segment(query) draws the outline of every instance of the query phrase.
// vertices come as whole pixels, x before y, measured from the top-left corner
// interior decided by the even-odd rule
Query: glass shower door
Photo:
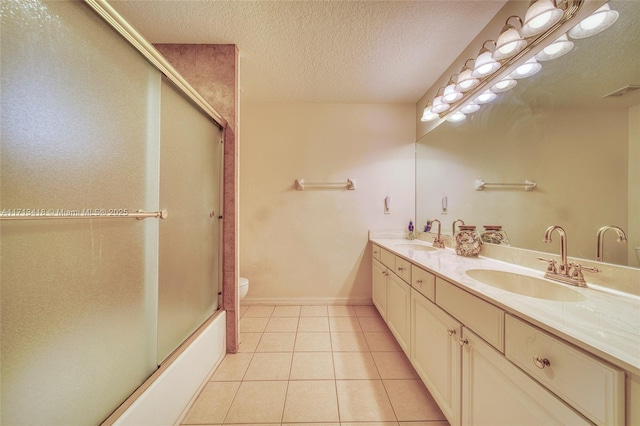
[[[0,207],[2,215],[75,214],[101,214],[101,210],[158,210],[159,126],[159,97],[161,74],[84,3],[75,1],[3,0],[1,4],[1,80]],[[8,425],[38,424],[83,425],[100,423],[157,368],[157,291],[158,219],[109,218],[89,217],[82,219],[8,220],[0,221],[1,281],[0,333],[1,367],[0,423]]]
[[[218,292],[220,277],[220,218],[221,170],[223,150],[221,130],[216,123],[189,102],[170,82],[163,80],[161,101],[160,205],[171,213],[160,224],[159,291],[158,322],[158,363],[162,361],[173,351],[218,308]]]

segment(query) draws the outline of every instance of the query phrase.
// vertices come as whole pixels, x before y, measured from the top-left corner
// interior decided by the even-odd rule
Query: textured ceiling
[[[440,1],[338,1],[253,1],[109,0],[111,4],[144,36],[153,43],[237,44],[240,52],[240,84],[243,101],[377,103],[416,102],[504,4],[505,0],[463,1],[444,0]]]

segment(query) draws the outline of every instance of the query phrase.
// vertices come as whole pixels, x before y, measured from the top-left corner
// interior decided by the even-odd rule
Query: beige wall
[[[262,103],[242,102],[242,137],[240,147],[240,273],[251,281],[249,293],[244,302],[284,303],[345,302],[371,302],[371,271],[370,250],[367,245],[368,229],[396,229],[405,228],[414,211],[414,179],[415,105]],[[346,182],[347,178],[355,179],[357,184],[355,192],[344,189],[316,189],[294,190],[295,178],[303,178],[308,182]],[[390,216],[383,213],[384,196],[392,196],[392,207]]]

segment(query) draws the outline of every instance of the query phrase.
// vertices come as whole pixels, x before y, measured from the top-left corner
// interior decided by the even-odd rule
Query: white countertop
[[[496,288],[482,283],[469,277],[465,272],[470,269],[491,269],[517,273],[543,279],[543,272],[484,257],[465,257],[456,255],[452,249],[438,249],[434,251],[411,250],[406,244],[432,245],[423,241],[392,238],[371,238],[372,242],[453,283],[473,294],[574,344],[636,375],[640,375],[640,297],[592,285],[586,289],[549,281],[560,286],[566,286],[584,295],[586,299],[576,302],[562,302],[525,296]]]

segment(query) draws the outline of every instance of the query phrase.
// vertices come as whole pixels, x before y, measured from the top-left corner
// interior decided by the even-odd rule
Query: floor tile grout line
[[[280,421],[281,425],[284,421],[284,418],[286,407],[288,397],[288,393],[291,377],[291,373],[293,362],[293,352],[292,355],[289,370],[289,375],[287,381],[285,392],[285,397],[283,402],[282,411],[280,418]]]
[[[338,424],[340,424],[342,420],[341,417],[342,417],[340,407],[340,403],[338,391],[337,386],[337,382],[336,365],[334,355],[333,335],[331,331],[329,331],[329,335],[331,351],[331,360],[333,369],[334,385],[334,389],[335,393],[337,410],[338,414]]]
[[[325,379],[328,380],[333,380],[334,384],[336,400],[338,412],[338,424],[341,424],[342,421],[340,413],[340,407],[338,397],[336,370],[335,363],[333,359],[333,354],[339,351],[334,351],[334,338],[333,340],[334,333],[342,333],[338,331],[332,332],[331,329],[328,333],[331,348],[330,350],[333,369],[334,377],[333,379]],[[285,395],[285,400],[282,409],[282,413],[281,420],[279,424],[284,425],[289,424],[292,422],[286,423],[284,421],[284,414],[286,407],[286,400],[287,402],[286,394],[288,393],[289,387],[291,383],[291,374],[293,362],[293,358],[295,354],[295,343],[300,332],[299,327],[301,315],[301,310],[300,313],[297,318],[298,318],[298,326],[296,329],[294,339],[294,348],[290,351],[285,352],[291,352],[292,354],[291,362],[289,368],[289,376],[287,380],[286,390]],[[395,423],[399,424],[400,420],[399,420],[394,408],[390,398],[389,391],[385,384],[385,380],[393,381],[396,379],[382,379],[379,369],[378,364],[376,364],[374,359],[374,364],[379,375],[380,375],[379,379],[382,384],[392,409],[396,418]],[[372,351],[368,341],[365,336],[366,351],[355,351],[358,352],[368,352],[373,358],[373,351]],[[250,350],[251,356],[250,363],[254,359],[258,345],[257,344],[252,352]],[[248,380],[245,380],[248,367],[247,367],[240,382],[240,384]],[[389,332],[389,330],[372,330],[371,333],[378,333]],[[266,330],[260,333],[260,337],[258,340],[258,344],[263,339]],[[359,332],[364,336],[366,332],[362,328]],[[240,385],[233,399],[232,404],[235,399],[240,388]],[[231,406],[231,405],[230,405],[225,416],[225,421]],[[347,331],[345,332],[356,333],[359,331],[351,330],[353,331]],[[358,318],[358,322],[361,327],[360,317],[356,315]],[[439,421],[430,421],[430,420],[426,422],[433,422],[437,423]],[[275,306],[273,311],[272,309],[272,315],[275,311]],[[405,380],[399,378],[396,380]],[[319,352],[317,351],[310,351],[313,352]],[[352,351],[346,351],[349,352],[354,352]]]

